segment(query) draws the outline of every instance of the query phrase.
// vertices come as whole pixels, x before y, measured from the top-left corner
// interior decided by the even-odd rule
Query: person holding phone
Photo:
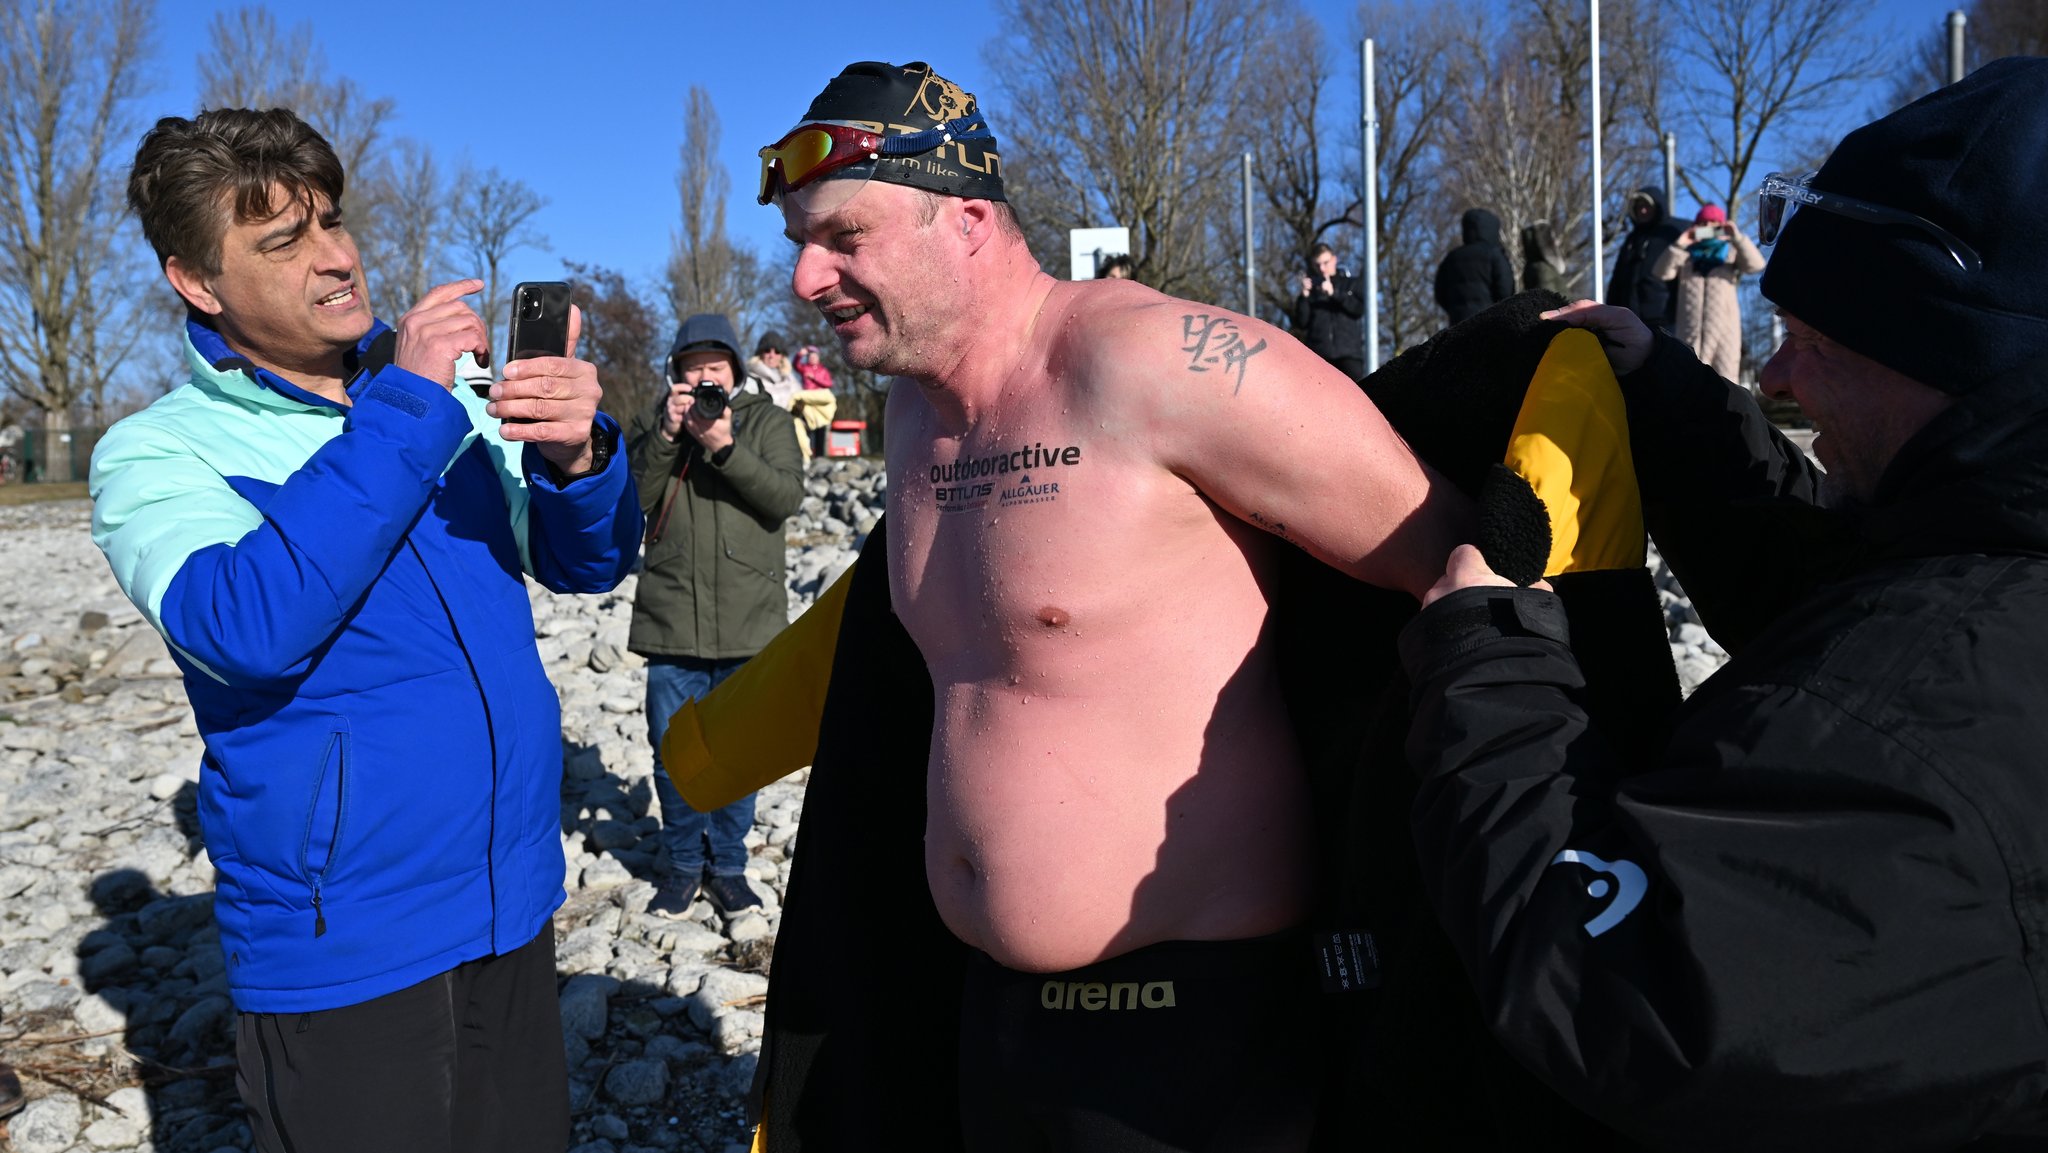
[[[1292,332],[1301,342],[1356,383],[1364,380],[1365,368],[1360,320],[1365,310],[1360,284],[1339,267],[1335,253],[1329,245],[1319,243],[1310,251],[1306,272],[1301,276],[1291,314]]]
[[[783,523],[803,501],[803,465],[794,425],[787,411],[760,391],[739,387],[747,378],[733,326],[723,314],[698,314],[682,322],[667,358],[669,386],[656,403],[629,421],[626,442],[647,523],[644,569],[637,584],[628,647],[648,660],[646,713],[655,760],[654,785],[661,812],[665,867],[647,911],[666,917],[684,917],[701,891],[729,919],[763,903],[744,876],[749,854],[743,840],[753,824],[754,798],[751,794],[707,814],[689,808],[662,767],[660,750],[671,716],[684,704],[707,693],[768,644],[788,623]]]
[[[190,381],[109,430],[92,457],[93,534],[123,590],[171,646],[205,744],[197,799],[201,831],[218,876],[214,907],[237,1026],[237,1083],[263,1153],[560,1151],[570,1134],[567,1083],[556,995],[552,915],[565,898],[559,816],[560,708],[536,649],[526,578],[560,593],[610,590],[633,566],[642,518],[594,366],[573,356],[580,316],[569,312],[567,355],[515,360],[481,397],[465,386],[489,352],[482,321],[464,299],[483,287],[474,278],[436,286],[390,326],[374,318],[357,249],[342,215],[344,171],[329,143],[290,110],[218,109],[160,120],[142,139],[128,181],[127,198],[187,313],[183,345]]]
[[[1738,287],[1742,277],[1763,271],[1765,261],[1757,246],[1732,223],[1721,205],[1704,205],[1694,221],[1657,259],[1651,274],[1660,281],[1673,282],[1674,312],[1672,334],[1692,349],[1699,359],[1730,382],[1738,380],[1741,358],[1742,321]]]

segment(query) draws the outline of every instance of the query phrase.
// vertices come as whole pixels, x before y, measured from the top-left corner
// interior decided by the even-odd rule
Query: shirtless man
[[[928,777],[927,877],[947,926],[986,957],[969,978],[961,1082],[971,1148],[1019,1148],[1058,1132],[1090,1148],[1296,1148],[1313,1105],[1310,1073],[1287,1065],[1288,1031],[1309,1016],[1310,950],[1299,933],[1311,894],[1308,792],[1265,632],[1277,551],[1295,545],[1362,580],[1420,595],[1462,533],[1463,499],[1419,463],[1353,383],[1281,330],[1128,282],[1057,282],[1040,269],[1003,197],[998,155],[971,96],[925,67],[857,63],[831,82],[793,133],[764,151],[763,201],[777,201],[798,254],[793,289],[827,317],[851,365],[896,376],[887,413],[892,604],[929,665],[937,701]]]

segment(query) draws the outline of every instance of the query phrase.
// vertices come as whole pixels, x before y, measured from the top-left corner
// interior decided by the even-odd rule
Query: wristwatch
[[[584,471],[573,473],[556,472],[558,482],[565,484],[604,472],[615,451],[614,437],[598,423],[594,421],[591,428],[590,446],[592,455],[590,467]]]

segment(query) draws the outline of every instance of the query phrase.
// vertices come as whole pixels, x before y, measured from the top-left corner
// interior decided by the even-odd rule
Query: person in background
[[[1651,327],[1669,332],[1675,324],[1673,295],[1667,282],[1654,274],[1657,263],[1682,230],[1682,226],[1668,215],[1663,193],[1655,187],[1642,187],[1631,194],[1627,202],[1629,230],[1620,247],[1607,288],[1605,302],[1632,310]]]
[[[1526,291],[1539,290],[1565,294],[1567,285],[1565,278],[1563,258],[1552,227],[1548,222],[1540,221],[1523,227],[1520,234],[1524,262],[1522,288]]]
[[[1500,222],[1495,214],[1483,208],[1466,210],[1461,219],[1462,244],[1447,254],[1437,270],[1434,283],[1436,301],[1445,312],[1451,324],[1456,324],[1513,295],[1516,291],[1514,271],[1500,239]]]
[[[1106,258],[1101,264],[1098,274],[1098,279],[1134,279],[1134,262],[1128,254],[1119,253]]]
[[[654,789],[660,806],[666,866],[647,911],[672,918],[684,916],[701,890],[728,916],[762,904],[745,877],[755,802],[751,794],[706,815],[686,805],[661,765],[660,749],[671,715],[686,702],[704,695],[764,647],[788,623],[783,522],[796,511],[803,495],[800,448],[788,413],[764,393],[745,388],[737,335],[723,314],[698,314],[682,322],[667,358],[669,386],[657,404],[630,420],[625,439],[648,527],[629,636],[629,649],[647,658],[647,722],[655,756]],[[779,342],[763,338],[764,347],[779,352]],[[696,393],[709,388],[709,403]]]
[[[1360,285],[1341,268],[1330,245],[1319,243],[1310,251],[1308,272],[1299,279],[1299,292],[1293,304],[1291,331],[1301,342],[1356,383],[1362,381],[1366,374],[1360,321],[1365,309]]]
[[[807,461],[813,453],[824,451],[824,437],[836,414],[836,398],[832,373],[823,363],[817,346],[805,345],[798,353],[795,367],[802,386],[792,403],[800,425],[800,438]]]
[[[1742,277],[1763,271],[1764,259],[1754,243],[1729,220],[1723,207],[1710,204],[1703,207],[1694,222],[1660,256],[1651,273],[1657,279],[1674,283],[1674,325],[1671,333],[1690,347],[1700,360],[1728,380],[1737,381],[1741,359],[1742,326],[1738,286]]]

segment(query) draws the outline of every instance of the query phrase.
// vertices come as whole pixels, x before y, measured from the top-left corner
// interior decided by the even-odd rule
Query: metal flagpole
[[[1590,272],[1590,297],[1597,302],[1604,302],[1604,251],[1601,113],[1599,18],[1599,0],[1589,0],[1590,19],[1591,143],[1592,171],[1592,266]]]
[[[1950,12],[1947,18],[1948,44],[1948,83],[1956,83],[1965,77],[1965,27],[1967,18],[1964,12],[1956,10]]]
[[[1365,330],[1367,349],[1367,372],[1374,372],[1380,366],[1379,343],[1379,284],[1377,230],[1377,127],[1374,58],[1375,40],[1368,38],[1362,42],[1362,167],[1363,171],[1362,216],[1364,227]]]
[[[1254,279],[1253,197],[1252,154],[1246,151],[1242,160],[1243,182],[1245,304],[1244,313],[1248,316],[1256,316]]]

